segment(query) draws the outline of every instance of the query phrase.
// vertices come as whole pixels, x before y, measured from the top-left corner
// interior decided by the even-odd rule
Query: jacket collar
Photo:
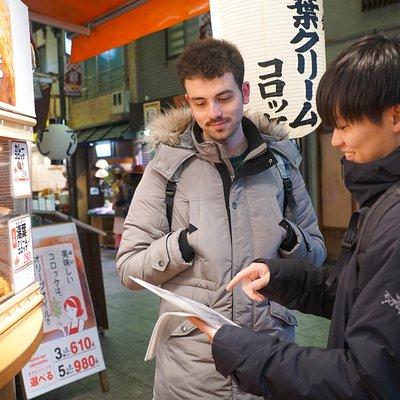
[[[196,155],[213,163],[225,162],[233,176],[233,171],[222,145],[210,142],[203,142],[201,134],[201,130],[192,118],[191,114],[189,109],[171,109],[154,119],[147,127],[150,134],[147,140],[150,146],[157,149],[155,157],[152,164],[155,169],[169,180],[180,164],[192,156]],[[264,154],[264,158],[258,161],[257,166],[248,171],[252,175],[255,171],[264,169],[275,164],[275,159],[270,148],[266,144],[267,140],[274,148],[287,138],[287,134],[282,126],[273,124],[262,114],[249,110],[241,122],[251,150],[246,157],[244,167],[250,160],[257,159],[259,155]]]
[[[397,181],[400,179],[400,148],[389,155],[373,162],[362,164],[355,163],[342,158],[342,168],[345,185],[354,196],[360,207],[371,206],[378,198],[384,192]]]
[[[162,143],[171,147],[176,147],[180,148],[193,149],[194,147],[192,131],[195,123],[189,108],[173,109],[164,110],[164,112],[153,119],[146,127],[146,131],[148,135],[146,140],[151,148],[156,148]],[[266,137],[270,140],[279,141],[287,138],[287,134],[285,130],[284,126],[271,123],[262,113],[252,110],[246,110],[245,117],[251,121],[262,135]]]

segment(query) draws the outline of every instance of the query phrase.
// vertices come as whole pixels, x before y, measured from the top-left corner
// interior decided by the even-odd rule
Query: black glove
[[[297,244],[297,237],[290,223],[284,219],[282,219],[279,224],[279,225],[285,229],[286,233],[286,234],[280,246],[280,249],[290,252]]]
[[[193,260],[195,253],[193,249],[189,244],[187,236],[189,232],[189,228],[187,228],[182,231],[179,236],[178,243],[179,241],[179,247],[182,254],[182,258],[183,258],[185,262],[189,262]]]

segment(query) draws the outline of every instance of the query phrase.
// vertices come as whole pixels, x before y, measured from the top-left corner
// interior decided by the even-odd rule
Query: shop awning
[[[77,62],[85,60],[112,48],[118,47],[157,31],[165,29],[187,19],[209,11],[209,0],[98,0],[22,0],[29,7],[31,20],[48,25],[59,27],[68,31],[78,33],[73,38],[71,62]]]
[[[78,130],[76,132],[78,140],[78,143],[93,142],[105,140],[118,139],[127,139],[132,137],[132,133],[130,131],[130,122],[124,122],[122,123],[107,124],[96,127],[94,127]]]

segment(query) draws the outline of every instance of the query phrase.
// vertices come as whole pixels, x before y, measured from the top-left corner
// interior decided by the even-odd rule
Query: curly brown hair
[[[201,78],[208,80],[223,76],[227,72],[231,72],[239,88],[242,88],[244,77],[244,61],[237,47],[233,44],[225,40],[212,38],[206,38],[194,42],[189,45],[180,56],[177,65],[177,73],[183,87],[186,79]]]

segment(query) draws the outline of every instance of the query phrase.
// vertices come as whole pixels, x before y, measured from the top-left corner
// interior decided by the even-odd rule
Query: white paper
[[[31,220],[29,215],[23,215],[9,220],[8,225],[10,253],[10,262],[13,268],[13,279],[15,292],[17,293],[25,288],[35,281],[33,262],[33,252],[31,226]]]
[[[13,197],[17,198],[22,197],[31,196],[31,184],[29,170],[28,147],[26,142],[12,141],[11,144],[11,169],[12,181]]]
[[[190,316],[197,317],[213,328],[217,329],[225,324],[239,326],[229,319],[203,304],[171,292],[146,282],[140,279],[129,276],[130,279],[167,301],[179,308],[182,312],[168,312],[161,315],[157,321],[153,330],[145,357],[145,361],[152,359],[174,330],[186,319]]]
[[[144,360],[147,361],[153,359],[158,351],[177,327],[185,320],[190,316],[194,316],[196,315],[182,312],[168,312],[160,315],[154,327],[148,346]]]

